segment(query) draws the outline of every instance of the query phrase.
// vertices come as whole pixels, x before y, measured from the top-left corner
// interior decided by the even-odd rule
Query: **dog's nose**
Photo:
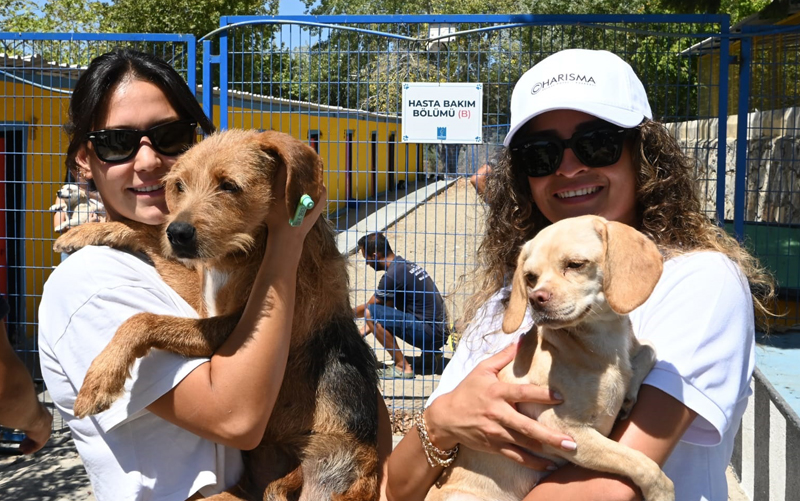
[[[552,298],[552,294],[549,290],[539,289],[534,291],[533,290],[532,298],[535,302],[541,305],[546,303]]]
[[[196,232],[194,227],[190,224],[183,222],[172,222],[166,230],[168,239],[173,248],[187,250],[196,248]]]

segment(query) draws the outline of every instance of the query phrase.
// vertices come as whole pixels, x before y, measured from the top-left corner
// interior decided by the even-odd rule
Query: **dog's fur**
[[[544,445],[544,455],[561,465],[569,461],[586,468],[617,474],[631,478],[649,501],[673,501],[673,485],[656,463],[643,454],[607,438],[618,416],[625,418],[635,402],[639,387],[655,362],[655,353],[651,346],[637,342],[627,314],[645,301],[655,287],[662,270],[662,258],[655,244],[633,228],[594,215],[563,220],[546,228],[524,245],[519,256],[508,306],[503,321],[503,332],[510,333],[518,329],[530,304],[535,325],[521,342],[515,359],[498,374],[499,380],[512,383],[539,385],[560,392],[565,400],[559,406],[520,402],[518,409],[546,426],[571,436],[577,444],[577,451],[567,451]],[[501,456],[462,448],[453,466],[446,470],[428,494],[426,501],[521,500],[545,476]]]
[[[189,356],[210,356],[237,324],[265,252],[268,236],[265,220],[274,197],[273,188],[285,182],[287,207],[293,209],[304,192],[318,201],[322,185],[322,161],[312,148],[285,134],[272,131],[261,133],[234,130],[212,135],[185,153],[164,179],[170,215],[163,228],[128,221],[80,226],[57,240],[56,249],[70,251],[90,244],[109,245],[147,254],[165,280],[205,317],[199,320],[140,313],[123,324],[103,352],[92,362],[73,408],[78,417],[106,410],[120,393],[133,361],[155,347]],[[288,499],[357,501],[378,499],[377,416],[377,379],[374,355],[360,337],[352,316],[345,259],[336,247],[333,231],[326,219],[320,217],[306,238],[299,266],[289,357],[283,384],[260,447],[245,453],[246,475],[237,487],[214,499]],[[194,269],[180,264],[178,260],[190,263]]]

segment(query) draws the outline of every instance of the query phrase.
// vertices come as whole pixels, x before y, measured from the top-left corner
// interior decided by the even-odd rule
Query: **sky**
[[[301,15],[305,13],[305,7],[303,3],[299,0],[280,0],[279,9],[279,15]]]

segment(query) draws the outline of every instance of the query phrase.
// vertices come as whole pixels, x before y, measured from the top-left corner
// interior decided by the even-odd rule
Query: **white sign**
[[[483,88],[481,83],[416,83],[408,82],[403,84],[402,99],[402,142],[413,143],[442,143],[473,144],[482,142],[482,106]]]

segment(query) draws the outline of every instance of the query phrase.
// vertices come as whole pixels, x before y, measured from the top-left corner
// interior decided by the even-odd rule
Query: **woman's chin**
[[[144,224],[153,225],[159,225],[165,222],[169,211],[165,208],[155,207],[148,207],[142,210],[138,210],[131,219]]]

